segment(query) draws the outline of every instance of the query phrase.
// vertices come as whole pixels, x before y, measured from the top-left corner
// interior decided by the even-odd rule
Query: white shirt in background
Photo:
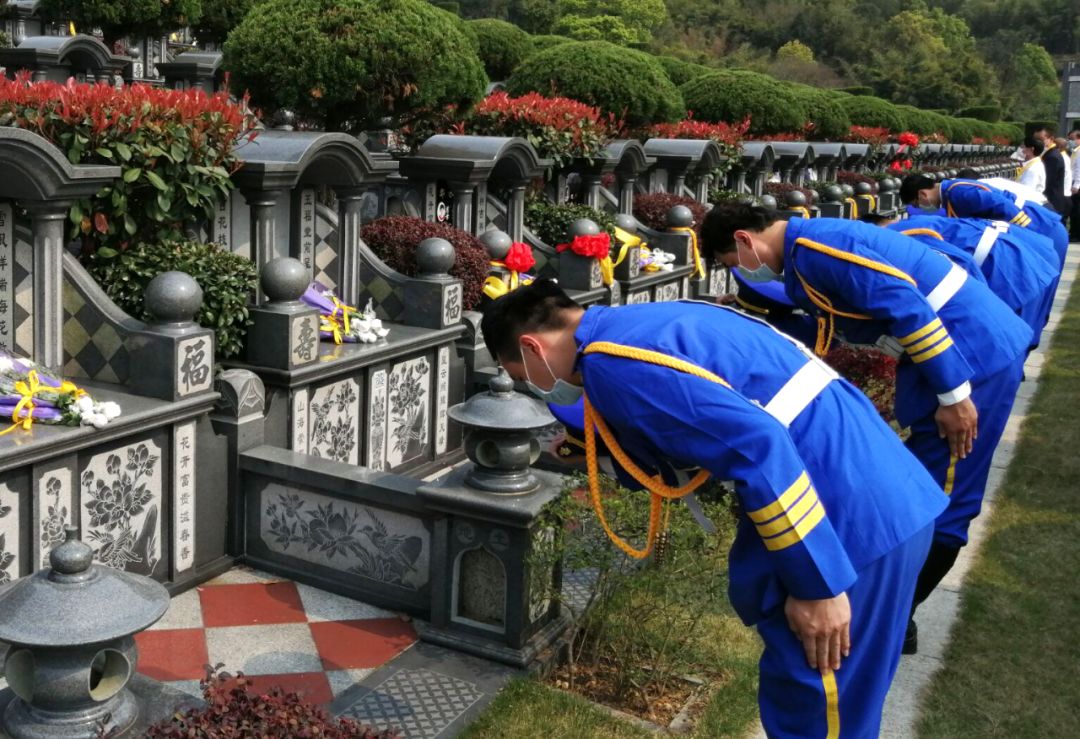
[[[1059,150],[1064,162],[1063,172],[1064,184],[1063,192],[1068,197],[1071,193],[1073,186],[1072,162],[1069,154],[1063,150]]]
[[[1045,192],[1046,178],[1046,173],[1045,166],[1039,158],[1025,162],[1024,169],[1019,178],[1019,183],[1035,190],[1041,194]]]
[[[1045,196],[1040,192],[1032,188],[1015,181],[1003,178],[984,178],[979,181],[998,189],[1011,192],[1023,198],[1028,201],[1043,205],[1047,203]]]
[[[1073,194],[1080,194],[1080,148],[1076,148],[1071,155],[1072,162],[1071,163],[1072,187]]]

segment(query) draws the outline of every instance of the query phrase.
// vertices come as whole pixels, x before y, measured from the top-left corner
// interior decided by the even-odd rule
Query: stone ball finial
[[[842,188],[836,184],[826,185],[823,191],[824,198],[826,202],[837,203],[842,202],[844,197]]]
[[[820,196],[817,190],[813,189],[809,189],[809,203],[812,205],[816,205],[820,200]]]
[[[578,236],[596,235],[600,233],[600,229],[598,225],[590,219],[584,218],[580,218],[572,222],[567,232],[568,240],[572,240]]]
[[[867,195],[872,194],[873,189],[870,183],[864,182],[859,182],[854,185],[854,193],[857,195]]]
[[[423,275],[446,275],[455,263],[456,255],[453,245],[445,239],[433,237],[422,240],[417,248],[416,257],[419,273]]]
[[[479,237],[479,240],[484,247],[491,259],[495,261],[501,261],[506,257],[513,243],[512,238],[504,231],[497,229],[492,229],[487,231]]]
[[[636,218],[630,214],[620,213],[615,216],[614,221],[617,227],[632,234],[636,234],[639,226],[639,224]]]
[[[514,382],[505,369],[500,367],[498,374],[490,381],[489,386],[490,390],[493,394],[504,395],[508,395],[514,391]]]
[[[879,182],[879,191],[883,193],[892,192],[897,189],[895,182],[892,177],[888,177]]]
[[[855,192],[853,186],[849,184],[844,184],[840,186],[842,190],[845,197],[852,197]]]
[[[807,199],[804,193],[798,190],[792,190],[785,194],[785,200],[788,206],[794,208],[799,207],[799,208],[807,206]]]
[[[666,215],[666,223],[669,228],[688,228],[692,226],[694,221],[693,212],[686,205],[676,205],[669,209]]]
[[[766,194],[761,196],[760,200],[763,207],[772,210],[776,210],[778,206],[778,202],[774,196],[770,194]]]
[[[263,291],[269,300],[273,302],[283,302],[296,301],[303,295],[309,284],[309,274],[303,263],[296,259],[288,257],[282,257],[270,261],[263,266],[260,275],[260,282]]]
[[[169,271],[158,275],[150,281],[144,294],[145,307],[158,323],[190,323],[203,303],[203,291],[197,282],[185,272]]]
[[[74,575],[88,570],[93,561],[93,552],[92,548],[78,539],[78,529],[73,526],[65,526],[65,541],[51,551],[49,557],[50,565],[53,571],[65,575]]]

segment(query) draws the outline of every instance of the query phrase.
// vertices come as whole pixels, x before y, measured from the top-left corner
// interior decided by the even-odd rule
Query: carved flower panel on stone
[[[429,440],[428,423],[429,418],[431,374],[429,362],[424,356],[396,364],[390,373],[388,385],[389,394],[388,463],[391,469],[416,459],[424,455]]]
[[[376,509],[307,492],[298,494],[285,487],[273,484],[266,489],[261,529],[264,542],[272,551],[345,572],[361,575],[382,583],[415,590],[426,584],[428,577],[429,534],[419,519],[392,511]]]
[[[324,457],[351,464],[357,464],[359,455],[359,385],[355,379],[350,378],[320,388],[314,392],[309,407],[310,428],[309,453],[315,456]]]
[[[94,455],[80,477],[87,543],[94,549],[96,560],[105,565],[151,576],[161,557],[160,530],[160,513],[162,489],[162,471],[160,463],[160,448],[152,440],[127,446],[110,453]]]

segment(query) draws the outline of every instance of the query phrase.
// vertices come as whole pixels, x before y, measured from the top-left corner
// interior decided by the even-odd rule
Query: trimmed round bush
[[[702,75],[715,71],[715,68],[683,60],[669,56],[658,56],[656,58],[669,78],[676,86],[680,86]]]
[[[847,113],[837,100],[835,96],[826,91],[806,85],[792,83],[791,87],[800,98],[805,108],[807,120],[814,125],[811,137],[818,140],[823,139],[831,140],[842,139],[848,134],[852,123]]]
[[[1019,144],[1023,138],[1023,127],[1017,124],[1005,122],[992,123],[995,137],[1006,139],[1012,144]]]
[[[869,86],[849,86],[851,87],[840,88],[839,91],[855,96],[873,96],[873,88]]]
[[[534,35],[530,37],[532,45],[532,54],[549,49],[555,46],[573,42],[573,39],[560,35],[548,34],[546,35]]]
[[[486,18],[469,21],[466,25],[473,30],[478,40],[480,58],[489,77],[493,80],[505,80],[517,65],[532,53],[533,49],[532,41],[529,35],[513,24],[497,19]]]
[[[591,220],[597,224],[599,228],[614,238],[615,228],[614,216],[607,212],[583,204],[573,203],[552,204],[540,197],[527,201],[525,212],[525,224],[534,235],[546,244],[554,247],[566,241],[569,227],[574,221],[584,218]]]
[[[688,110],[692,111],[697,120],[736,122],[750,116],[750,133],[761,134],[801,131],[808,118],[804,100],[791,86],[765,75],[745,71],[719,70],[694,79],[680,87]]]
[[[1000,104],[990,104],[988,105],[974,106],[963,109],[957,112],[957,116],[971,118],[986,122],[995,123],[1001,120],[1002,113]]]
[[[623,118],[629,126],[641,126],[649,123],[674,121],[682,118],[685,110],[678,90],[666,75],[662,66],[650,55],[602,41],[590,41],[561,44],[536,53],[520,64],[506,83],[507,92],[515,96],[534,91],[546,96],[565,96],[584,102]]]
[[[869,96],[845,96],[841,95],[838,100],[849,116],[853,125],[881,128],[886,128],[893,132],[904,131],[905,121],[902,114],[895,105],[883,99]]]
[[[480,303],[483,293],[483,285],[489,270],[489,258],[483,246],[475,236],[449,224],[425,221],[421,218],[406,216],[385,216],[363,226],[361,234],[366,245],[390,267],[400,273],[409,276],[417,276],[416,249],[423,240],[436,237],[445,239],[453,245],[456,255],[454,264],[449,273],[463,281],[463,305],[466,310],[471,310]]]
[[[388,115],[405,120],[412,113],[451,104],[469,105],[483,96],[487,80],[473,44],[460,19],[421,0],[335,0],[330,13],[322,0],[268,0],[256,4],[230,35],[224,47],[224,67],[230,71],[236,91],[249,90],[255,105],[264,109],[291,109],[304,119],[325,123],[327,130],[351,130],[367,128]]]
[[[896,109],[900,112],[904,122],[903,130],[913,132],[921,136],[930,135],[941,129],[941,122],[934,114],[909,105],[897,105]]]

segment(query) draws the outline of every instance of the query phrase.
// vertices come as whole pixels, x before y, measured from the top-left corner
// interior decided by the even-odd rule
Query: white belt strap
[[[935,312],[939,311],[959,290],[965,282],[968,276],[966,271],[956,265],[952,265],[949,272],[927,296],[927,301]]]
[[[782,423],[785,427],[789,426],[798,416],[825,388],[830,382],[838,377],[837,373],[818,359],[813,358],[801,367],[780,389],[764,407],[765,411]]]
[[[973,255],[973,259],[976,265],[981,267],[990,253],[996,241],[1003,232],[993,224],[985,229],[977,245]]]
[[[1023,209],[1027,202],[1028,202],[1026,198],[1020,195],[1015,195],[1015,206],[1019,209]]]

